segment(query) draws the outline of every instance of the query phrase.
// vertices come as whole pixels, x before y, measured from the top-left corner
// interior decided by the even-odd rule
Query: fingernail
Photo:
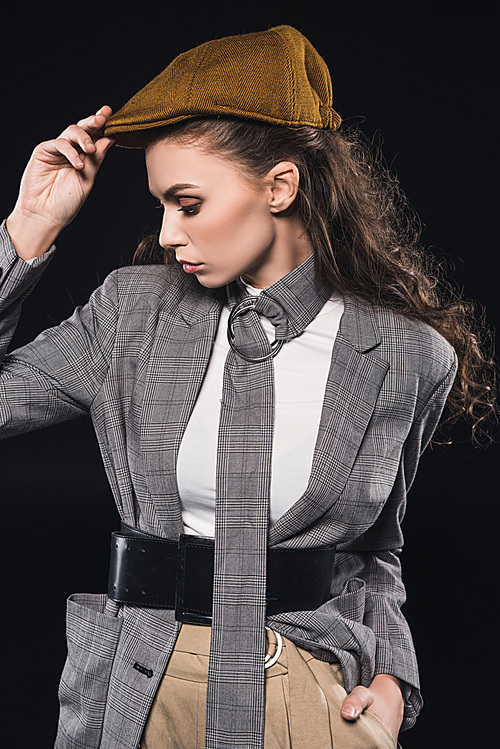
[[[343,707],[342,712],[346,715],[350,717],[354,717],[356,713],[354,706],[350,705],[346,705],[348,706]]]

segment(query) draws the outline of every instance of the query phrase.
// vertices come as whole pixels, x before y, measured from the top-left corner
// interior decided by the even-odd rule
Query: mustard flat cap
[[[334,110],[331,78],[327,65],[312,45],[299,31],[288,25],[281,25],[265,31],[227,37],[207,42],[179,55],[157,76],[129,100],[122,108],[109,118],[104,135],[115,138],[117,145],[132,148],[143,148],[146,143],[146,131],[198,116],[236,116],[280,125],[295,126],[307,125],[320,129],[336,129],[342,120]]]

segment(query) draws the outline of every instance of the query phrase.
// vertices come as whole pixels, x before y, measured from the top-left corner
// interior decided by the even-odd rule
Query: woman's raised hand
[[[103,136],[103,129],[112,112],[110,106],[103,106],[96,114],[81,120],[65,129],[58,138],[40,143],[34,150],[22,177],[19,196],[13,211],[7,220],[7,227],[17,253],[25,259],[39,256],[49,248],[63,228],[73,220],[83,205],[93,186],[97,172],[114,140]]]

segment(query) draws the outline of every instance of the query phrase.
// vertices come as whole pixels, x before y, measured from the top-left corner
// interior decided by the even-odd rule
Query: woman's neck
[[[275,237],[273,243],[272,249],[269,253],[267,262],[261,262],[256,270],[249,269],[242,278],[243,282],[257,289],[267,288],[296,268],[313,253],[313,247],[308,234],[301,222],[292,218],[281,218],[277,217]]]

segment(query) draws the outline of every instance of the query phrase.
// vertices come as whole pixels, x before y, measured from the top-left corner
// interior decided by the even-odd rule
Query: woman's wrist
[[[24,260],[28,260],[39,257],[49,250],[62,229],[38,217],[26,214],[20,209],[16,207],[8,217],[6,223],[6,227],[17,254]]]
[[[403,698],[402,689],[402,685],[400,680],[392,675],[388,674],[381,673],[375,675],[371,683],[373,685],[379,686],[383,689],[388,690],[397,696],[398,694]]]
[[[388,674],[376,674],[370,685],[370,689],[374,691],[378,695],[389,705],[390,705],[395,709],[399,709],[401,713],[401,720],[404,712],[404,698],[402,690],[402,686],[400,680],[393,676]]]
[[[404,717],[404,698],[400,680],[393,676],[388,674],[377,674],[372,681],[369,688],[375,696],[374,703],[368,709],[375,713],[385,725],[396,740]]]

